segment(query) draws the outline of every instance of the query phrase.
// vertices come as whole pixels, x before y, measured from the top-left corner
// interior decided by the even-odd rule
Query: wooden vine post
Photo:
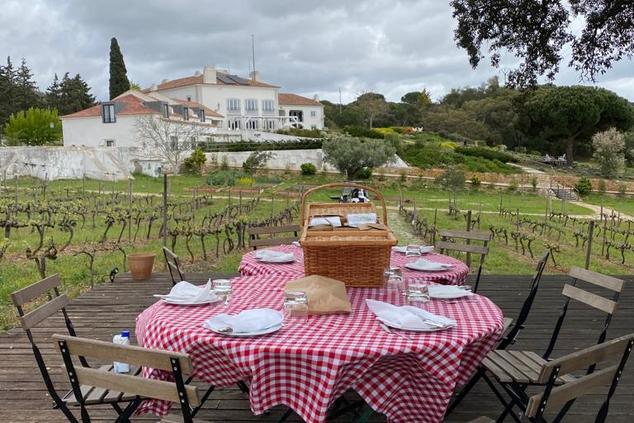
[[[132,239],[132,179],[130,176],[128,179],[128,234],[128,240],[131,241]]]
[[[163,199],[162,212],[163,234],[163,246],[167,246],[167,237],[168,233],[167,226],[167,220],[168,198],[168,178],[167,173],[163,173]]]
[[[467,232],[471,231],[472,214],[472,210],[468,210],[466,215],[467,219],[466,226],[466,230]],[[471,254],[467,252],[466,255],[466,264],[470,269],[471,263]],[[467,245],[471,243],[469,239],[465,240],[465,241]]]
[[[589,269],[590,262],[592,249],[592,245],[594,228],[595,223],[594,220],[591,220],[588,225],[588,236],[586,250],[585,265],[585,269]]]

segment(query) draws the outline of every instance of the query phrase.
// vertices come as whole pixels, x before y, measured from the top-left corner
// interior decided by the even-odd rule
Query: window
[[[245,102],[245,108],[247,112],[255,112],[258,110],[257,105],[257,100],[255,99],[246,99]]]
[[[115,105],[112,103],[102,104],[102,122],[105,123],[115,123],[116,121],[115,109]]]
[[[267,119],[265,122],[265,129],[270,130],[274,130],[275,128],[275,120],[271,119]]]
[[[166,102],[163,106],[163,117],[165,118],[169,118],[169,106]]]
[[[290,110],[289,112],[289,116],[291,117],[295,117],[298,122],[303,122],[303,111],[301,110]]]
[[[310,114],[311,117],[316,117],[317,113],[316,111],[311,111]]]
[[[191,96],[187,96],[187,100],[188,102],[191,101]]]
[[[256,120],[250,120],[246,122],[246,128],[252,130],[257,130],[258,128],[258,121]]]
[[[201,122],[205,122],[206,118],[205,120],[205,113],[204,109],[199,109],[199,113],[200,119]]]
[[[229,112],[240,112],[240,100],[238,99],[232,98],[227,100],[227,108]]]
[[[274,110],[274,101],[272,100],[262,100],[262,108],[264,112],[273,112]]]
[[[170,149],[173,150],[177,150],[178,148],[178,137],[176,136],[170,136]]]
[[[235,130],[240,129],[241,129],[241,121],[238,119],[233,120],[229,121],[228,126],[229,124],[229,129]]]
[[[105,146],[108,147],[114,147],[115,145],[115,140],[109,139],[107,140],[105,140]]]
[[[183,120],[189,120],[189,108],[187,107],[183,107]]]

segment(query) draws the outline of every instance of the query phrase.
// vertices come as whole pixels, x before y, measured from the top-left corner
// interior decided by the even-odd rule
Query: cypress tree
[[[127,72],[122,54],[117,41],[114,37],[111,39],[110,52],[110,72],[109,87],[110,99],[114,98],[126,91],[130,89],[130,83],[127,77]]]

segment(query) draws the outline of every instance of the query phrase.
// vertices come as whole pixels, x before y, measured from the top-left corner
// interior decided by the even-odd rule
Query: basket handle
[[[318,186],[310,189],[306,191],[302,194],[301,205],[301,210],[302,224],[307,218],[305,214],[306,209],[305,204],[307,196],[312,193],[319,190],[333,188],[337,188],[350,187],[363,189],[374,193],[379,200],[381,201],[381,205],[383,213],[383,222],[387,227],[387,209],[385,201],[383,195],[379,191],[368,186],[352,183],[341,183],[331,183]]]

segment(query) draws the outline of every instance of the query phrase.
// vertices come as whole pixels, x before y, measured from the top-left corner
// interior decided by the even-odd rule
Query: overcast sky
[[[106,99],[108,88],[108,55],[110,38],[116,35],[124,55],[129,79],[145,87],[162,80],[191,75],[206,64],[227,68],[234,73],[247,76],[250,67],[251,33],[256,35],[256,66],[263,80],[281,86],[283,90],[338,102],[340,88],[344,104],[366,90],[383,93],[390,100],[398,100],[405,92],[427,88],[436,100],[453,87],[478,85],[497,73],[503,81],[504,69],[496,70],[484,65],[475,70],[470,68],[466,53],[455,46],[453,31],[455,26],[448,0],[320,0],[316,1],[258,0],[235,0],[220,2],[201,0],[107,0],[2,0],[0,19],[0,55],[10,55],[16,64],[24,56],[32,69],[40,88],[45,90],[55,74],[80,73],[90,85],[99,100]],[[634,70],[631,61],[624,61],[602,77],[598,84],[634,101]],[[557,80],[558,84],[574,84],[579,82],[577,74],[564,65]]]

